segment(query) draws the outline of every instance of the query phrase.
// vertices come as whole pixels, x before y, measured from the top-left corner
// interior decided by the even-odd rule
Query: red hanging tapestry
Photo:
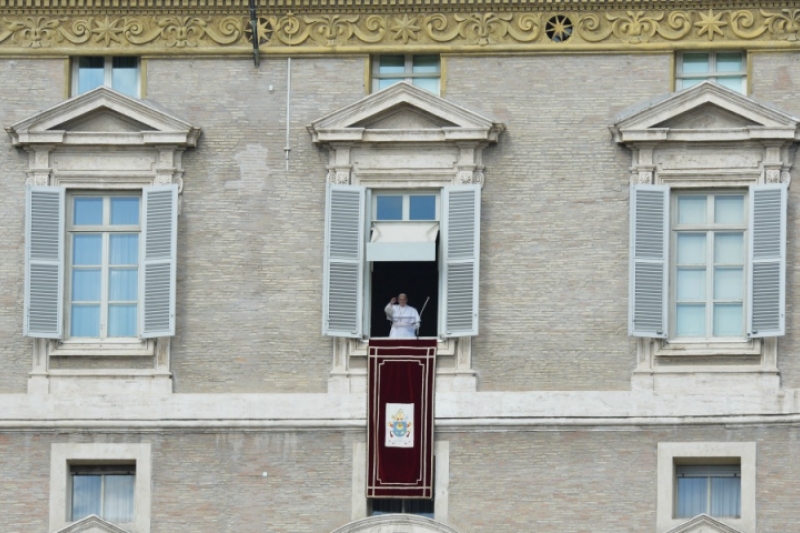
[[[369,345],[368,376],[369,395],[368,414],[368,466],[367,497],[386,498],[433,498],[433,410],[435,373],[436,339],[371,339]]]

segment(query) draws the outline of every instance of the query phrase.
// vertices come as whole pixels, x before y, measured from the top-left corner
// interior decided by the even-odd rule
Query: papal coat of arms
[[[413,420],[414,416],[414,404],[386,403],[386,428],[385,447],[413,448],[414,442],[413,430],[414,424]]]

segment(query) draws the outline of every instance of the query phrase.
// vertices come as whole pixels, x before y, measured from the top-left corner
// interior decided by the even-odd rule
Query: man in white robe
[[[407,305],[408,300],[406,295],[402,293],[395,298],[393,298],[385,308],[386,315],[392,326],[389,337],[392,338],[415,338],[420,324],[420,315],[414,307]]]

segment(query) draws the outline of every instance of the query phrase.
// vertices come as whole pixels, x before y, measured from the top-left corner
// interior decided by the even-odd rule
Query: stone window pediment
[[[129,533],[128,531],[117,526],[95,515],[91,515],[83,519],[74,523],[70,524],[54,533]]]
[[[707,515],[701,514],[666,533],[741,533],[740,530],[736,529],[717,520]]]

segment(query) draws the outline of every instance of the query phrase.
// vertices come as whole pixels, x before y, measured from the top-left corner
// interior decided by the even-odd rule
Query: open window
[[[452,375],[462,374],[474,384],[469,357],[469,338],[479,333],[480,207],[483,178],[482,149],[490,143],[496,142],[503,126],[406,82],[400,82],[316,121],[309,128],[313,140],[327,148],[330,155],[327,184],[322,329],[324,335],[350,340],[334,343],[335,352],[347,351],[347,357],[334,357],[343,366],[334,368],[333,374],[347,383],[360,363],[350,358],[366,356],[365,338],[388,336],[390,327],[383,310],[391,298],[401,292],[409,295],[409,303],[419,311],[424,307],[420,336],[440,338],[439,354],[453,358]],[[441,373],[448,365],[437,365]]]

